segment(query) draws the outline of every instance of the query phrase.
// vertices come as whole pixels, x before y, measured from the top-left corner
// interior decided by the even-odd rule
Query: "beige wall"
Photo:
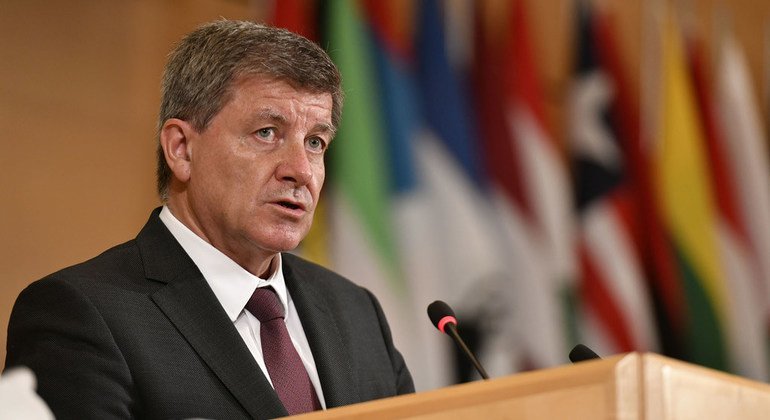
[[[259,1],[235,0],[0,0],[0,332],[0,362],[5,358],[5,330],[13,301],[24,286],[47,273],[90,257],[112,245],[133,237],[157,202],[154,192],[154,131],[160,75],[165,55],[174,41],[201,22],[221,17],[242,18],[264,15],[258,10]],[[572,0],[528,0],[549,102],[549,118],[559,132],[569,62]],[[762,66],[767,64],[765,32],[770,21],[770,1],[734,0],[724,7],[732,18],[740,42],[747,50],[756,86],[765,91]],[[603,2],[616,11],[621,25],[620,43],[634,78],[638,78],[642,4],[652,3],[641,0],[607,0]],[[709,34],[716,8],[716,0],[691,1],[702,29]]]
[[[28,283],[55,270],[91,257],[111,246],[132,238],[158,203],[154,191],[154,133],[159,94],[158,87],[165,56],[173,42],[200,23],[223,16],[230,18],[252,18],[255,12],[245,1],[205,0],[188,1],[122,0],[103,1],[99,0],[0,0],[0,201],[0,354],[0,362],[5,360],[6,328],[13,302],[18,294]]]

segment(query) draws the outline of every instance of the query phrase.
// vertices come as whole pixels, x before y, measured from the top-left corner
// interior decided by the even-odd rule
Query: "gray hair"
[[[170,54],[163,75],[161,90],[162,95],[158,123],[158,133],[167,119],[176,118],[189,122],[197,132],[204,131],[211,119],[233,98],[232,85],[245,76],[262,75],[284,81],[296,88],[315,93],[329,93],[332,97],[332,125],[336,128],[339,124],[343,99],[340,73],[328,55],[318,45],[307,39],[284,29],[276,28],[245,21],[221,20],[202,25],[182,39]],[[162,201],[167,201],[171,172],[166,162],[162,147],[158,140],[157,159],[157,188]]]

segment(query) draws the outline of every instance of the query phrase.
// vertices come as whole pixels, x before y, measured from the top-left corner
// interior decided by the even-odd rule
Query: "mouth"
[[[287,200],[281,200],[274,203],[284,208],[291,210],[299,210],[304,211],[305,207],[302,203],[289,201]]]

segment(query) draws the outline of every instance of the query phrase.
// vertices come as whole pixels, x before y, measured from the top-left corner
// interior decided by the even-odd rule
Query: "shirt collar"
[[[277,253],[271,263],[273,270],[269,278],[263,279],[250,273],[227,256],[193,232],[173,215],[168,207],[164,205],[159,217],[201,272],[230,319],[234,322],[241,313],[256,288],[270,286],[275,290],[284,308],[286,316],[289,316],[288,309],[288,295],[283,274],[281,253]]]

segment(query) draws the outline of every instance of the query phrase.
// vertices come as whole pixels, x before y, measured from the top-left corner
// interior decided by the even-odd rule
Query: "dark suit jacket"
[[[169,419],[198,417],[218,419],[273,418],[287,413],[197,267],[161,222],[156,209],[136,239],[113,248],[87,262],[60,271],[30,285],[20,295],[14,307],[9,325],[6,367],[26,364],[38,376],[38,392],[60,419],[156,418]],[[300,317],[316,362],[327,408],[413,392],[412,379],[399,352],[394,348],[389,328],[378,302],[368,291],[323,268],[288,254],[283,254],[285,280]]]

